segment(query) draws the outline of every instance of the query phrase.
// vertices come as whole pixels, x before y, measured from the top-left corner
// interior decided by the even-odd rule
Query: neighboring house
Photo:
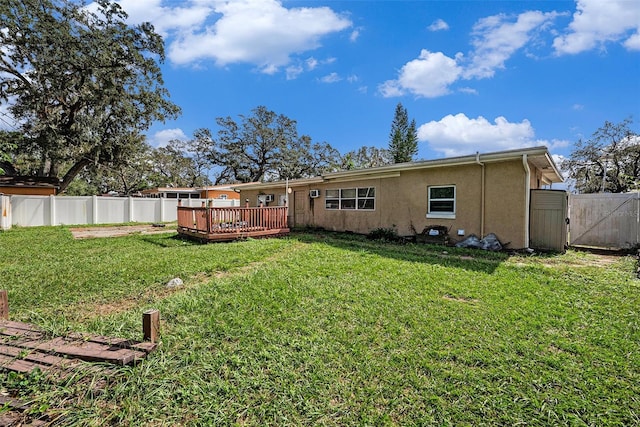
[[[0,175],[0,194],[13,195],[30,195],[45,196],[56,195],[60,187],[60,180],[56,178],[37,177],[27,176],[12,176]]]
[[[161,187],[145,190],[144,189],[141,193],[143,197],[151,197],[189,199],[206,199],[239,200],[240,196],[238,192],[233,189],[230,185],[220,185],[218,186],[210,186],[199,188],[183,188]]]
[[[316,227],[336,231],[345,231],[366,234],[375,229],[395,227],[399,235],[407,236],[420,233],[428,226],[439,225],[447,227],[454,238],[461,239],[472,234],[482,237],[494,232],[501,241],[514,249],[529,247],[530,191],[564,181],[546,147],[531,148],[390,165],[374,168],[336,172],[310,179],[250,184],[239,187],[241,200],[248,199],[250,206],[258,206],[261,201],[267,206],[289,205],[289,224],[293,227]]]

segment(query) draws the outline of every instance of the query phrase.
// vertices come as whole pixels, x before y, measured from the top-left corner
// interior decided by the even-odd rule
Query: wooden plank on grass
[[[16,328],[4,324],[0,326],[0,339],[4,338],[5,339],[25,338],[30,339],[40,339],[44,337],[44,334],[41,332],[30,330]]]
[[[70,338],[106,345],[112,347],[116,347],[124,349],[130,349],[144,352],[148,354],[152,352],[157,348],[158,344],[149,342],[140,342],[127,339],[102,336],[89,335],[77,333],[67,335]]]
[[[55,338],[50,340],[44,341],[36,340],[11,343],[17,347],[47,352],[51,352],[58,355],[63,355],[86,361],[97,362],[106,362],[121,365],[126,365],[131,364],[138,360],[142,359],[146,356],[145,352],[108,346],[95,343],[73,340],[62,338]]]
[[[34,350],[28,350],[9,345],[0,345],[0,355],[37,363],[42,365],[55,366],[65,369],[78,364],[79,361],[45,353],[41,353]]]
[[[0,319],[8,320],[9,318],[9,314],[8,297],[7,290],[0,290]]]

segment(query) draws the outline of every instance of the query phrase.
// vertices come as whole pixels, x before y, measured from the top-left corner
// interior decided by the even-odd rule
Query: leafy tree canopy
[[[9,104],[9,110],[19,124],[20,137],[14,151],[29,161],[30,167],[20,173],[62,178],[62,192],[80,171],[102,164],[118,165],[126,159],[134,145],[141,143],[140,132],[146,130],[153,121],[177,117],[180,109],[168,100],[158,62],[165,59],[162,39],[148,22],[134,27],[126,24],[126,14],[117,3],[106,0],[97,0],[94,12],[71,0],[0,0],[0,101]]]
[[[369,168],[382,166],[394,163],[394,161],[390,151],[385,149],[380,149],[373,146],[364,146],[356,150],[348,152],[343,156],[342,163],[342,168],[347,170]]]
[[[230,117],[221,117],[216,120],[218,127],[217,139],[213,137],[211,131],[207,129],[198,130],[193,140],[188,143],[194,147],[199,147],[199,151],[205,153],[211,164],[218,169],[215,183],[253,182],[302,178],[316,176],[326,172],[339,169],[340,153],[327,143],[314,143],[308,135],[298,135],[296,121],[267,109],[263,105],[252,110],[252,115],[248,116],[241,115],[239,122]]]
[[[389,143],[389,150],[392,156],[394,163],[410,162],[418,152],[417,144],[418,140],[415,120],[409,121],[407,110],[403,107],[401,103],[397,103],[394,118],[392,122]]]
[[[588,140],[578,140],[569,158],[561,162],[561,168],[568,172],[570,178],[575,181],[575,188],[581,193],[592,193],[603,192],[620,193],[635,190],[640,182],[640,136],[629,128],[633,121],[629,118],[617,124],[606,121]]]

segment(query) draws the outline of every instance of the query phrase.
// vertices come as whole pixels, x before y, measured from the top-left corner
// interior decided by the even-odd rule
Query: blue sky
[[[206,127],[217,133],[215,117],[249,115],[259,104],[297,121],[299,133],[310,135],[313,141],[326,141],[343,153],[365,146],[387,147],[395,106],[402,102],[419,129],[419,158],[428,159],[541,145],[547,145],[554,156],[567,156],[576,140],[589,137],[607,120],[616,123],[632,116],[634,131],[640,132],[640,0],[522,1],[362,1],[192,0],[121,0],[122,7],[129,13],[131,22],[150,21],[165,38],[167,58],[162,71],[172,100],[182,108],[182,117],[172,122],[154,124],[147,136],[152,145],[162,145],[172,138],[190,139],[195,129]]]

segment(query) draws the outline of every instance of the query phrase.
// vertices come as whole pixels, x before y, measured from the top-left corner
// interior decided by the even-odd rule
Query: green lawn
[[[9,293],[12,319],[37,323],[56,335],[72,330],[141,339],[141,313],[148,308],[159,308],[162,316],[162,347],[135,368],[119,368],[103,393],[94,393],[88,383],[100,378],[77,377],[55,384],[38,377],[1,374],[3,391],[33,401],[35,409],[63,416],[63,425],[562,425],[640,425],[640,281],[635,278],[635,259],[623,256],[607,264],[593,254],[574,252],[553,256],[513,256],[432,246],[379,243],[356,236],[301,232],[286,238],[203,245],[177,239],[171,234],[74,241],[67,227],[50,228],[20,228],[0,233],[0,283]],[[186,281],[183,290],[165,291],[164,283],[177,276]]]

